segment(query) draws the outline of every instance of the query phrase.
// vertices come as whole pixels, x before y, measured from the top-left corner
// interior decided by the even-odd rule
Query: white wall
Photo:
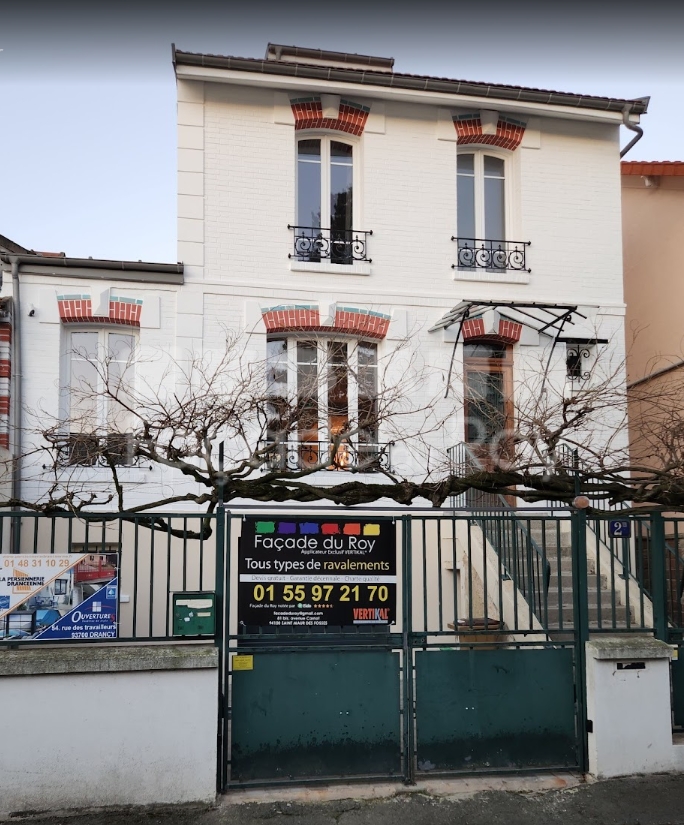
[[[141,357],[136,364],[136,380],[138,388],[159,386],[169,363],[168,356],[180,357],[182,353],[177,346],[176,329],[178,314],[177,286],[123,281],[73,278],[58,272],[47,271],[44,275],[29,272],[21,275],[21,298],[24,315],[22,322],[22,354],[24,429],[24,451],[28,454],[23,463],[23,498],[38,501],[55,477],[42,469],[47,457],[39,453],[31,454],[31,448],[42,443],[39,433],[40,428],[54,425],[60,414],[59,389],[67,347],[66,336],[75,326],[60,324],[57,301],[57,294],[92,294],[94,306],[98,295],[103,290],[110,287],[115,294],[143,299],[141,326],[138,332]],[[157,465],[151,469],[122,469],[121,480],[132,501],[156,498],[162,485],[174,485],[173,474]],[[72,468],[63,470],[62,477],[72,483],[85,481],[95,490],[105,493],[111,491],[111,475],[106,468]],[[167,383],[173,383],[174,371],[167,375]],[[190,299],[185,299],[183,306],[190,306]],[[27,314],[32,309],[36,310],[32,317]]]
[[[592,722],[593,730],[588,734],[589,772],[598,778],[668,771],[675,767],[678,750],[673,744],[671,726],[670,671],[669,662],[672,652],[669,646],[651,637],[605,637],[587,643],[587,718]],[[640,669],[630,668],[636,663]]]
[[[528,122],[528,135],[509,157],[508,190],[511,240],[528,241],[529,276],[455,272],[456,244],[449,239],[456,231],[456,134],[449,122],[452,112],[437,106],[362,99],[372,110],[363,136],[355,140],[359,185],[355,191],[362,230],[371,230],[368,274],[295,270],[289,260],[293,235],[286,225],[295,219],[295,131],[287,94],[260,88],[180,80],[178,86],[178,258],[186,263],[183,287],[97,282],[159,306],[156,326],[142,325],[140,336],[142,362],[138,375],[153,387],[162,378],[165,354],[183,363],[189,353],[219,355],[224,348],[225,329],[251,331],[244,358],[255,363],[264,359],[266,338],[258,306],[305,301],[324,307],[335,302],[376,309],[394,314],[388,337],[379,346],[381,359],[407,334],[425,373],[414,398],[436,398],[435,416],[448,418],[446,425],[427,437],[433,458],[463,439],[462,402],[457,394],[444,400],[443,388],[454,346],[446,335],[426,332],[445,312],[464,299],[577,303],[592,307],[593,322],[610,340],[604,358],[618,365],[624,356],[618,126],[540,117]],[[26,407],[43,420],[58,410],[59,355],[63,337],[53,297],[61,290],[85,290],[86,282],[67,278],[59,273],[22,275],[22,305],[38,307],[35,317],[24,319],[23,349]],[[123,470],[122,477],[131,506],[189,487],[171,471],[156,468],[143,472]],[[526,369],[539,369],[545,347],[514,347],[515,378],[524,386]],[[424,477],[424,460],[400,444],[393,450],[393,463],[400,475]],[[42,472],[42,458],[28,459],[24,494],[36,499],[52,480]],[[562,351],[551,379],[561,392],[564,381]],[[92,470],[87,483],[107,485],[107,471]],[[323,473],[321,483],[340,483],[339,473]],[[418,419],[406,419],[406,430],[416,429]],[[171,386],[178,377],[172,373],[164,379]],[[391,440],[381,430],[380,441]]]
[[[45,674],[7,675],[0,670],[3,745],[0,751],[0,814],[33,810],[56,810],[69,808],[177,803],[214,800],[216,787],[217,670],[215,660],[212,667],[193,669]],[[104,660],[112,649],[92,648],[85,655]],[[75,650],[62,648],[54,658],[64,659]],[[3,653],[3,661],[10,655],[26,656],[29,652]]]
[[[610,340],[606,356],[617,365],[624,356],[618,142],[617,127],[540,118],[532,125],[539,127],[539,140],[525,141],[510,157],[510,211],[518,240],[532,241],[528,258],[532,271],[527,284],[489,274],[454,274],[455,245],[450,239],[456,230],[456,135],[438,127],[443,112],[433,105],[383,103],[378,117],[370,99],[371,116],[364,134],[356,143],[355,162],[360,168],[355,200],[360,201],[361,229],[374,231],[367,244],[372,261],[369,275],[296,271],[288,260],[293,235],[285,227],[295,219],[295,168],[296,134],[281,106],[288,96],[263,89],[183,81],[179,83],[179,100],[204,100],[202,127],[193,128],[193,141],[203,132],[204,249],[203,268],[190,268],[188,279],[202,278],[202,289],[212,298],[205,304],[205,350],[221,344],[215,332],[221,323],[254,328],[253,357],[264,358],[265,331],[251,306],[308,301],[324,306],[335,301],[379,309],[404,316],[421,361],[429,367],[424,396],[440,396],[453,348],[441,333],[429,334],[426,330],[461,299],[544,301],[593,305],[593,321]],[[437,452],[462,439],[461,403],[453,398],[438,401],[438,413],[453,415],[446,427],[428,439]],[[420,474],[423,468],[399,446],[392,457],[401,473]],[[514,353],[519,381],[524,384],[524,363],[539,365],[528,348],[517,346]],[[179,122],[188,121],[188,103],[179,106]],[[381,356],[394,346],[391,334],[381,345]],[[556,377],[564,384],[562,369]]]

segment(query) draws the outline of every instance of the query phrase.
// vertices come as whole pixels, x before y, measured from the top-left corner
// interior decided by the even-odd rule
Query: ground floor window
[[[377,462],[379,453],[378,368],[377,342],[286,336],[272,336],[267,341],[267,438],[269,442],[282,444],[288,464],[298,467],[311,466],[327,461],[328,452],[334,444],[331,468],[347,469]]]
[[[64,364],[62,384],[62,412],[66,433],[63,454],[64,464],[86,466],[107,465],[112,462],[117,465],[131,464],[133,415],[129,395],[134,383],[136,335],[126,329],[106,327],[100,328],[90,327],[64,330]]]

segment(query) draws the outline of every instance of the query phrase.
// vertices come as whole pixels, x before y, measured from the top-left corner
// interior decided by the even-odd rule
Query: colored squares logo
[[[278,525],[278,534],[295,534],[297,526],[296,523],[290,522],[280,522]]]
[[[299,524],[300,534],[319,534],[319,525],[316,523],[308,523],[307,522]]]
[[[322,534],[327,535],[334,535],[340,533],[340,529],[338,524],[334,523],[325,523],[321,525],[321,530]]]
[[[258,521],[255,526],[255,532],[258,534],[271,534],[275,533],[275,522],[271,521]]]
[[[348,522],[341,524],[337,523],[295,522],[283,521],[279,522],[271,521],[257,521],[255,525],[255,533],[263,535],[273,534],[286,535],[293,535],[298,532],[302,535],[316,535],[320,533],[324,535],[337,535],[341,533],[348,536],[380,536],[380,523],[368,523]]]

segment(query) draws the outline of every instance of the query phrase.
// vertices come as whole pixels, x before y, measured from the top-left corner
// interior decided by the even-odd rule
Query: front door
[[[512,436],[514,423],[512,365],[512,352],[510,346],[498,342],[486,341],[464,343],[464,388],[465,440],[485,470],[494,470],[506,464],[506,460],[511,458],[513,453]]]

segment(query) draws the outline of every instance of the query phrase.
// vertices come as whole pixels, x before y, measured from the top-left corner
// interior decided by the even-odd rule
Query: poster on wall
[[[361,625],[392,625],[396,623],[396,528],[391,520],[376,520],[298,517],[280,519],[248,518],[244,520],[239,551],[238,620],[243,633],[259,627],[272,630],[306,628],[310,630]]]
[[[97,554],[72,553],[68,554],[0,554],[0,640],[42,640],[115,638],[117,633],[118,579],[117,554]]]

